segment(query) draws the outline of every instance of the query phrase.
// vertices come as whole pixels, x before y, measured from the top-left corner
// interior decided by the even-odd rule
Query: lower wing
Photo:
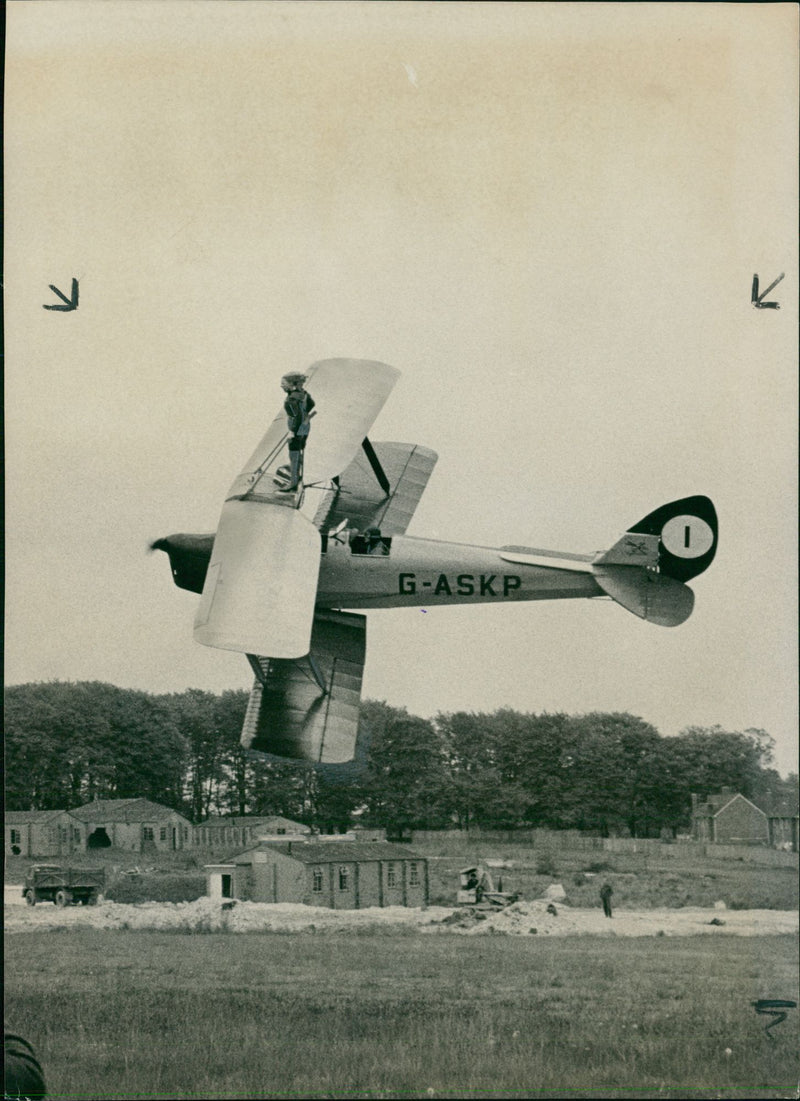
[[[366,648],[366,616],[326,611],[314,616],[310,650],[306,657],[296,660],[285,660],[247,655],[256,675],[244,722],[241,741],[244,748],[254,754],[269,757],[292,758],[322,764],[340,764],[351,760],[355,754],[358,731],[360,699]]]

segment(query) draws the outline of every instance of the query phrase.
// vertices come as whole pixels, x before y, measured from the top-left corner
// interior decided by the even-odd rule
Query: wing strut
[[[309,653],[307,656],[309,665],[316,681],[323,694],[328,694],[328,689],[324,679],[323,674],[313,654]]]
[[[247,654],[247,659],[257,679],[263,687],[267,682],[267,675],[260,662],[257,656],[251,654]]]
[[[390,484],[376,453],[372,445],[366,436],[362,442],[362,448],[367,458],[379,484],[386,495],[389,496],[391,492]]]
[[[268,682],[269,659],[259,659],[258,655],[246,654],[248,661],[258,681],[262,686],[266,686]],[[306,658],[314,680],[323,694],[328,696],[329,690],[318,662],[310,652]],[[294,663],[299,666],[299,660]]]

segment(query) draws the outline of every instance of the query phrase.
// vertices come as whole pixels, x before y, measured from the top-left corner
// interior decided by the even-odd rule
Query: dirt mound
[[[224,929],[231,932],[244,932],[273,930],[286,931],[346,929],[366,925],[393,926],[416,926],[439,922],[453,911],[446,908],[415,909],[404,907],[390,907],[340,911],[297,904],[269,904],[240,901],[223,906],[207,897],[190,902],[174,903],[153,902],[125,904],[108,901],[95,907],[67,907],[59,909],[49,903],[41,903],[32,908],[24,905],[7,905],[5,912],[5,931],[9,933],[39,929],[77,928],[177,930],[204,932]]]
[[[95,907],[67,907],[61,910],[46,902],[31,908],[22,903],[21,888],[10,886],[6,889],[5,932],[74,928],[139,929],[207,932],[224,929],[230,932],[275,931],[345,931],[367,926],[470,935],[539,935],[548,936],[595,935],[618,936],[754,935],[798,932],[798,914],[793,911],[726,911],[722,919],[718,911],[695,908],[641,911],[617,910],[610,920],[599,910],[574,909],[547,899],[520,901],[499,912],[483,911],[468,907],[457,908],[433,907],[422,909],[391,907],[340,911],[297,904],[268,904],[243,901],[223,905],[208,898],[182,903],[144,903],[133,905],[107,902]]]
[[[519,901],[501,911],[493,912],[458,911],[443,923],[453,931],[471,935],[533,935],[556,936],[581,935],[632,936],[684,936],[704,933],[716,935],[754,935],[772,933],[796,933],[798,929],[798,914],[792,911],[757,910],[753,911],[727,911],[723,920],[716,911],[699,908],[665,909],[642,911],[617,910],[609,920],[600,909],[574,909],[547,899],[531,901]]]

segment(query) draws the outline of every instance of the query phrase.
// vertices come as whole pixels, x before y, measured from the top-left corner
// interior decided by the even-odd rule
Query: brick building
[[[770,845],[770,835],[768,818],[766,813],[740,793],[734,793],[732,789],[723,787],[718,794],[708,796],[702,804],[693,794],[692,833],[694,839],[701,842],[734,845]]]
[[[429,887],[427,860],[406,848],[386,842],[319,840],[267,841],[234,857],[228,864],[207,865],[208,893],[213,898],[232,897],[260,902],[292,902],[338,909],[396,906],[421,907],[428,903]]]

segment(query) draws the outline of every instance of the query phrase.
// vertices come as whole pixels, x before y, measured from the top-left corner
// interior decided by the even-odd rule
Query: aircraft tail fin
[[[637,616],[663,626],[675,626],[687,620],[694,607],[694,594],[684,583],[708,568],[715,556],[718,539],[718,522],[713,503],[704,495],[678,499],[655,510],[632,527],[607,551],[595,558],[592,568],[596,581],[606,594]]]
[[[711,564],[716,553],[718,538],[718,521],[714,505],[707,496],[691,496],[664,505],[649,514],[630,529],[628,535],[654,535],[659,537],[659,556],[658,567],[661,573],[680,581],[685,582],[705,571]]]

